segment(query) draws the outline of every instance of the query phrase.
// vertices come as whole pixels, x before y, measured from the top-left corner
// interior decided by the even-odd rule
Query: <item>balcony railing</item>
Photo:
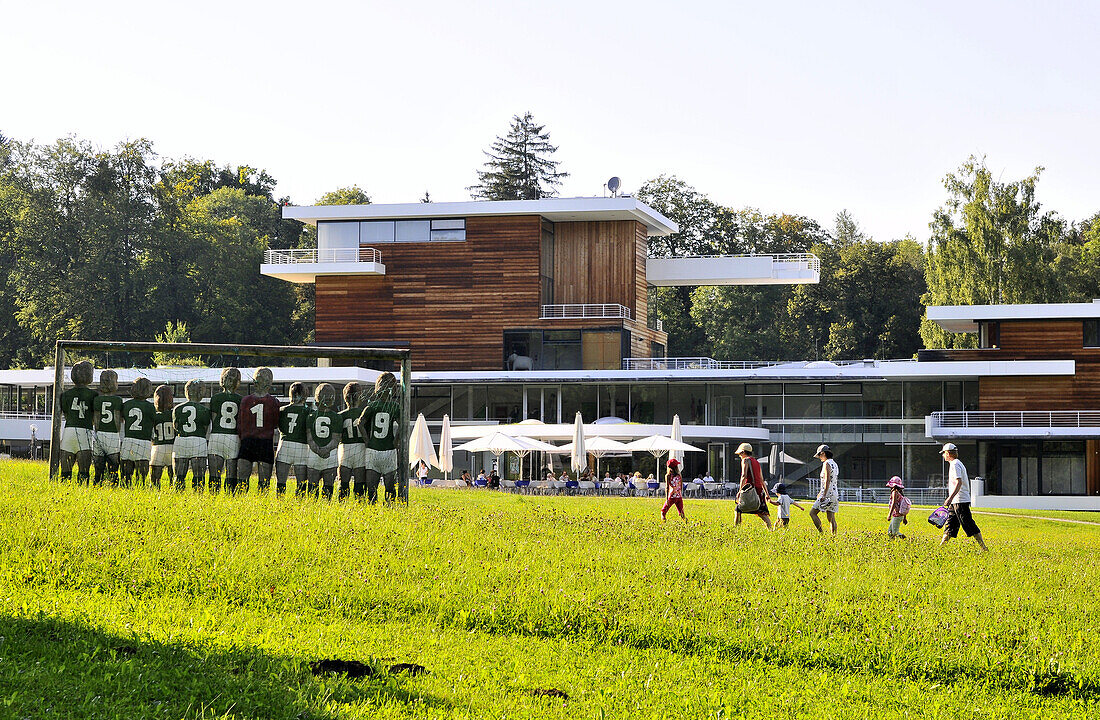
[[[670,357],[666,358],[623,358],[622,363],[622,370],[733,370],[752,369],[779,365],[785,363],[772,361],[721,361],[706,357]]]
[[[354,248],[290,249],[281,250],[271,249],[265,250],[264,259],[264,264],[307,264],[330,263],[382,263],[382,255],[380,251],[374,248],[366,247]]]
[[[555,305],[541,305],[540,319],[578,319],[601,318],[631,319],[631,312],[629,308],[619,304],[555,304]]]
[[[948,428],[974,428],[979,429],[1004,428],[1100,428],[1100,411],[945,411],[931,413],[931,422],[933,427]]]

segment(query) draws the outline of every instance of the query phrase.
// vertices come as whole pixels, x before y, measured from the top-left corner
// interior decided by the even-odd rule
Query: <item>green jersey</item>
[[[340,413],[332,411],[317,411],[310,415],[308,426],[310,438],[319,446],[324,446],[328,445],[334,434],[339,431],[339,427],[341,420]]]
[[[212,420],[211,433],[230,434],[237,434],[237,420],[242,396],[238,394],[229,392],[221,392],[212,396],[209,405],[209,410]]]
[[[368,448],[378,451],[384,451],[395,450],[400,437],[401,405],[394,401],[374,401],[366,406],[359,418],[360,423],[367,431],[366,443]]]
[[[100,432],[113,433],[118,433],[120,424],[123,402],[120,397],[100,394],[95,399],[93,404],[96,430]]]
[[[147,400],[129,399],[122,406],[123,425],[125,437],[141,440],[152,440],[153,432],[155,423],[156,411],[152,403]]]
[[[172,445],[176,434],[173,423],[172,411],[167,411],[163,412],[155,412],[154,419],[152,445]]]
[[[289,404],[281,407],[279,415],[279,428],[282,438],[289,442],[306,443],[309,420],[311,412],[308,406]]]
[[[173,412],[173,424],[178,437],[207,437],[211,422],[211,415],[208,409],[199,403],[189,401],[177,406]]]
[[[65,427],[92,429],[94,425],[94,402],[97,395],[96,391],[86,387],[75,387],[63,392],[61,399],[61,406]]]
[[[344,444],[365,443],[358,425],[357,422],[362,412],[362,408],[348,408],[340,413],[341,427],[341,434],[340,443]]]

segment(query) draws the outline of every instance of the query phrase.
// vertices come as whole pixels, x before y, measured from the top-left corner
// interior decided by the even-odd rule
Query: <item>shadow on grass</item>
[[[256,649],[228,650],[116,636],[83,624],[40,616],[33,618],[0,617],[0,715],[7,717],[180,717],[280,718],[311,720],[334,717],[323,709],[327,702],[376,705],[391,703],[446,708],[446,701],[402,688],[403,679],[386,674],[354,681],[338,675],[315,678],[310,674],[308,659],[279,657]]]

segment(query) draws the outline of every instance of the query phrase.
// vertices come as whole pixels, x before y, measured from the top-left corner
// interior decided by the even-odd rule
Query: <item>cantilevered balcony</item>
[[[630,309],[620,304],[556,304],[552,305],[541,305],[540,319],[581,319],[598,318],[631,319],[631,313]]]
[[[313,283],[318,275],[385,275],[386,271],[381,252],[374,247],[349,248],[294,249],[284,250],[269,249],[265,251],[263,264],[260,269],[261,274],[296,283]]]
[[[648,258],[647,263],[647,283],[657,286],[765,285],[786,284],[814,284],[820,281],[820,260],[812,254],[806,253],[791,254],[708,256],[701,256],[670,258]]]

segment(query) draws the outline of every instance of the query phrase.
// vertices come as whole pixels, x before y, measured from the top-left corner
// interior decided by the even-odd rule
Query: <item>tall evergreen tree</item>
[[[537,199],[555,196],[563,178],[567,177],[568,173],[558,171],[559,162],[550,158],[559,149],[549,142],[549,132],[545,131],[545,126],[537,124],[529,111],[522,116],[513,116],[511,126],[506,137],[498,137],[485,154],[488,159],[483,170],[478,171],[478,183],[467,188],[474,199],[495,200],[522,200]]]

